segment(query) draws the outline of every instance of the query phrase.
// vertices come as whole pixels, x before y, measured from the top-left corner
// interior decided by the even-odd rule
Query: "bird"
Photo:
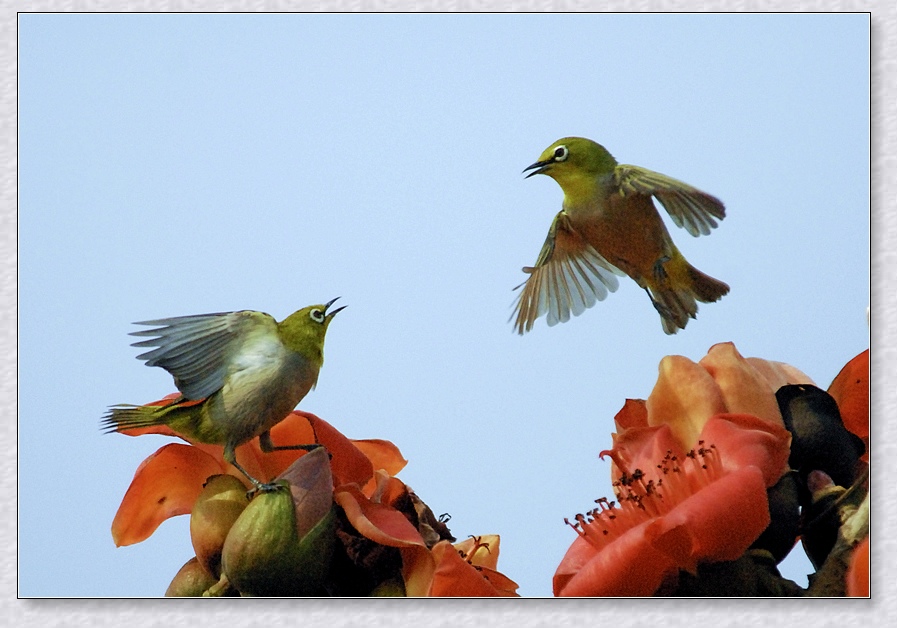
[[[618,276],[628,276],[646,291],[661,320],[665,334],[675,334],[697,315],[697,302],[715,302],[730,291],[728,285],[701,272],[689,264],[674,244],[651,197],[657,199],[668,212],[676,226],[684,228],[693,236],[708,235],[725,216],[725,207],[719,199],[678,180],[638,166],[621,164],[602,145],[583,137],[565,137],[551,144],[534,163],[523,170],[527,178],[540,173],[551,177],[561,186],[564,196],[561,211],[556,215],[534,266],[522,268],[530,276],[514,290],[521,289],[514,303],[515,329],[521,335],[531,330],[536,320],[545,314],[548,326],[568,321],[571,314],[578,316],[619,287]]]
[[[101,423],[107,433],[161,425],[166,425],[179,434],[202,443],[224,445],[223,458],[240,471],[257,490],[268,490],[275,485],[264,483],[250,475],[236,460],[234,448],[258,436],[263,452],[285,449],[315,449],[318,445],[273,445],[269,430],[286,417],[316,384],[323,361],[323,349],[326,332],[334,316],[346,306],[328,310],[337,298],[322,305],[312,305],[296,311],[279,323],[269,314],[250,310],[165,318],[134,323],[155,328],[133,332],[129,335],[152,337],[131,346],[156,348],[136,356],[148,365],[161,367],[172,375],[181,395],[164,405],[147,406],[120,404],[110,407]]]

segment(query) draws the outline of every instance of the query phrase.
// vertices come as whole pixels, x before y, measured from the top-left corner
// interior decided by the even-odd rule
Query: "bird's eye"
[[[567,147],[563,145],[556,147],[554,153],[553,160],[556,162],[561,162],[566,160],[569,155],[569,151]]]
[[[309,315],[312,320],[318,323],[324,323],[325,316],[321,309],[315,308],[310,311]]]

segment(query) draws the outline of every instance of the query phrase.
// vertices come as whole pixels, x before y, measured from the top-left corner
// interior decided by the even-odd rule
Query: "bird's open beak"
[[[327,302],[324,306],[324,310],[327,318],[332,318],[336,314],[348,306],[342,306],[337,308],[331,312],[327,312],[328,308],[337,300],[341,297],[337,297]]]
[[[524,173],[530,170],[534,171],[529,173],[525,178],[528,178],[532,176],[537,174],[541,174],[547,171],[550,166],[553,162],[553,160],[548,160],[544,161],[539,161],[534,163],[523,170]]]

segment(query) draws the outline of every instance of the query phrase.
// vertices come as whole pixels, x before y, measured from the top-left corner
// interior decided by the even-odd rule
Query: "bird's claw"
[[[664,267],[665,263],[671,260],[671,256],[664,255],[656,261],[653,267],[653,272],[655,280],[659,283],[667,283],[668,275]]]
[[[275,482],[262,483],[258,481],[253,488],[247,491],[246,496],[249,501],[258,493],[267,493],[286,489],[287,487],[281,483]]]
[[[655,300],[650,291],[645,287],[646,294],[647,293],[652,304],[655,309],[660,315],[663,318],[669,320],[674,320],[673,314],[671,310],[661,303],[659,301]]]

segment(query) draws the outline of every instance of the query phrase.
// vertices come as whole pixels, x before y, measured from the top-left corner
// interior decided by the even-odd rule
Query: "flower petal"
[[[786,363],[758,358],[750,357],[746,359],[761,375],[769,384],[774,392],[784,385],[793,384],[810,384],[815,385],[812,379],[800,370]]]
[[[646,404],[646,400],[636,399],[626,399],[623,407],[614,417],[616,428],[618,432],[628,428],[648,426],[648,417]]]
[[[304,454],[277,478],[287,480],[295,508],[297,537],[301,539],[325,517],[331,510],[333,502],[333,481],[327,452],[321,447]]]
[[[112,537],[117,546],[129,545],[146,540],[164,520],[170,517],[190,512],[207,478],[225,471],[224,464],[196,447],[173,442],[164,446],[151,455],[139,466],[112,523]]]
[[[658,379],[646,402],[648,417],[648,424],[652,426],[667,424],[681,445],[686,448],[695,442],[708,417],[727,411],[720,388],[704,367],[682,356],[665,356],[660,362]]]
[[[711,562],[734,560],[740,557],[770,523],[765,481],[758,467],[746,466],[727,474],[689,497],[669,513],[652,521],[645,531],[656,549],[668,555],[681,568],[694,572],[699,561]]]
[[[403,458],[399,450],[394,444],[389,441],[377,439],[367,439],[363,440],[352,440],[352,442],[370,461],[374,470],[382,469],[392,476],[396,475],[402,469],[407,465],[407,460]]]
[[[667,424],[653,427],[637,427],[627,429],[620,433],[612,434],[613,449],[609,451],[601,451],[600,456],[608,455],[612,458],[614,465],[611,470],[611,476],[614,481],[623,473],[630,474],[638,469],[644,471],[652,469],[670,452],[681,459],[687,450],[680,442]],[[690,444],[695,445],[696,439]]]
[[[864,440],[867,447],[867,452],[863,459],[868,461],[869,419],[869,350],[867,349],[848,362],[835,378],[827,391],[837,402],[842,419],[846,428]]]
[[[326,421],[310,413],[295,411],[293,414],[306,418],[313,429],[318,443],[323,444],[331,455],[331,467],[336,485],[351,483],[356,483],[360,486],[364,485],[374,476],[374,468],[371,462],[359,448],[354,445],[352,441],[342,434]]]
[[[268,482],[282,473],[307,452],[299,449],[289,450],[277,450],[270,452],[262,452],[258,438],[254,438],[237,447],[236,452],[238,461],[248,472],[264,482]],[[306,417],[294,411],[270,430],[271,442],[277,447],[297,445],[310,445],[318,443],[313,427]]]
[[[869,546],[870,544],[869,537],[867,537],[857,545],[852,554],[846,575],[846,595],[852,597],[870,597],[870,592],[869,555],[870,550]]]
[[[387,505],[369,500],[355,485],[347,484],[337,489],[334,496],[336,503],[342,507],[349,521],[356,530],[369,539],[381,544],[394,547],[404,547],[412,545],[420,545],[425,547],[424,541],[417,530],[401,512]]]
[[[457,549],[447,541],[441,541],[432,548],[432,553],[436,566],[429,595],[436,597],[493,597],[503,595],[513,594],[513,591],[500,591],[493,582],[493,578],[501,582],[504,587],[512,587],[515,591],[517,585],[502,575],[492,570],[478,569],[461,557]],[[501,575],[499,580],[496,574]]]
[[[650,596],[659,588],[665,576],[676,571],[677,567],[668,554],[657,549],[645,535],[646,523],[633,528],[599,552],[584,538],[578,537],[567,551],[553,579],[553,591],[555,596]]]
[[[733,471],[746,466],[757,467],[762,473],[766,487],[773,486],[787,469],[790,452],[791,434],[785,428],[771,424],[753,415],[743,414],[723,414],[710,418],[701,436],[705,442],[714,444],[720,452],[723,466],[728,470]]]
[[[732,342],[715,344],[698,363],[707,370],[721,390],[727,412],[752,414],[779,425],[783,425],[782,418],[774,393],[766,379],[738,352]]]
[[[331,456],[330,463],[335,485],[354,482],[363,485],[373,477],[373,468],[371,462],[359,448],[327,422],[313,414],[299,411],[294,411],[270,430],[272,443],[276,446],[305,445],[318,444],[323,445]],[[301,450],[276,450],[272,452],[262,452],[257,439],[253,438],[236,449],[237,460],[249,473],[267,482],[279,475],[298,459],[308,452]]]
[[[479,567],[486,567],[493,570],[497,569],[497,563],[500,551],[500,539],[499,535],[493,534],[472,536],[463,541],[453,544],[453,546],[459,553],[463,552],[466,561]]]
[[[353,484],[345,484],[338,488],[334,495],[334,500],[344,511],[349,521],[358,532],[367,538],[383,545],[399,548],[402,554],[406,596],[426,596],[432,582],[435,564],[432,556],[419,532],[399,511],[384,504],[371,501]]]

